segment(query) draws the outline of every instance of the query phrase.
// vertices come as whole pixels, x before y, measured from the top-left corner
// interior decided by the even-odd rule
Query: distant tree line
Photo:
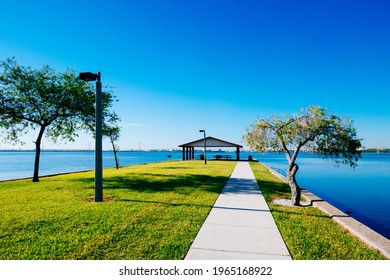
[[[371,153],[390,153],[390,148],[370,148],[366,149],[363,149],[362,152]]]

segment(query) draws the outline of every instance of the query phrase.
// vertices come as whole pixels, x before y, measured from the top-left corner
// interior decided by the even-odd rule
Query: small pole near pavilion
[[[206,153],[206,134],[205,130],[199,130],[199,132],[203,132],[204,134],[204,161],[205,165],[207,164]]]

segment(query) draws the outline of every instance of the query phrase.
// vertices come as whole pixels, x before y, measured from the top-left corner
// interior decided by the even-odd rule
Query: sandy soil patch
[[[275,199],[272,201],[274,204],[286,206],[294,206],[291,201],[290,199],[284,199],[278,198],[280,199]],[[305,201],[301,201],[301,206],[308,207],[306,206],[310,206],[310,203]]]

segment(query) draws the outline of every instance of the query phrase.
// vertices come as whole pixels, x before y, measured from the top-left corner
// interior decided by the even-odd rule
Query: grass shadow
[[[321,218],[332,219],[328,215],[320,213],[316,214],[314,213],[310,213],[306,211],[302,211],[301,213],[300,209],[304,210],[304,207],[297,207],[293,208],[293,206],[280,206],[284,208],[280,209],[273,207],[270,208],[271,212],[276,214],[278,213],[284,215],[290,216],[303,217],[301,218],[308,217]]]
[[[271,181],[267,180],[257,179],[257,182],[260,187],[261,191],[262,191],[266,198],[266,199],[269,198],[268,202],[269,201],[271,200],[271,195],[274,197],[281,197],[290,198],[290,189],[287,183],[281,182]]]
[[[145,200],[129,199],[119,199],[116,201],[122,202],[141,203],[152,204],[156,204],[171,207],[191,206],[200,207],[210,208],[213,206],[211,205],[198,204],[186,203],[174,203],[158,201]]]
[[[134,173],[134,174],[118,176],[111,176],[103,179],[103,184],[105,189],[117,189],[130,190],[142,192],[167,192],[177,190],[193,189],[195,188],[214,193],[220,193],[228,178],[223,176],[216,176],[192,174],[175,175],[148,173]],[[94,178],[78,178],[71,181],[81,182],[90,184],[93,188]]]

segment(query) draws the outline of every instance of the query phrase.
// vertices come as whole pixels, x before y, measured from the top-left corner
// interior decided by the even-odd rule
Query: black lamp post
[[[204,161],[205,165],[207,164],[206,155],[206,131],[204,130],[199,130],[199,132],[203,132],[204,134]]]
[[[84,72],[79,74],[79,78],[84,81],[90,82],[91,81],[96,81],[96,100],[95,123],[95,202],[103,202],[102,169],[102,94],[101,73],[99,72],[96,74],[89,72]]]

